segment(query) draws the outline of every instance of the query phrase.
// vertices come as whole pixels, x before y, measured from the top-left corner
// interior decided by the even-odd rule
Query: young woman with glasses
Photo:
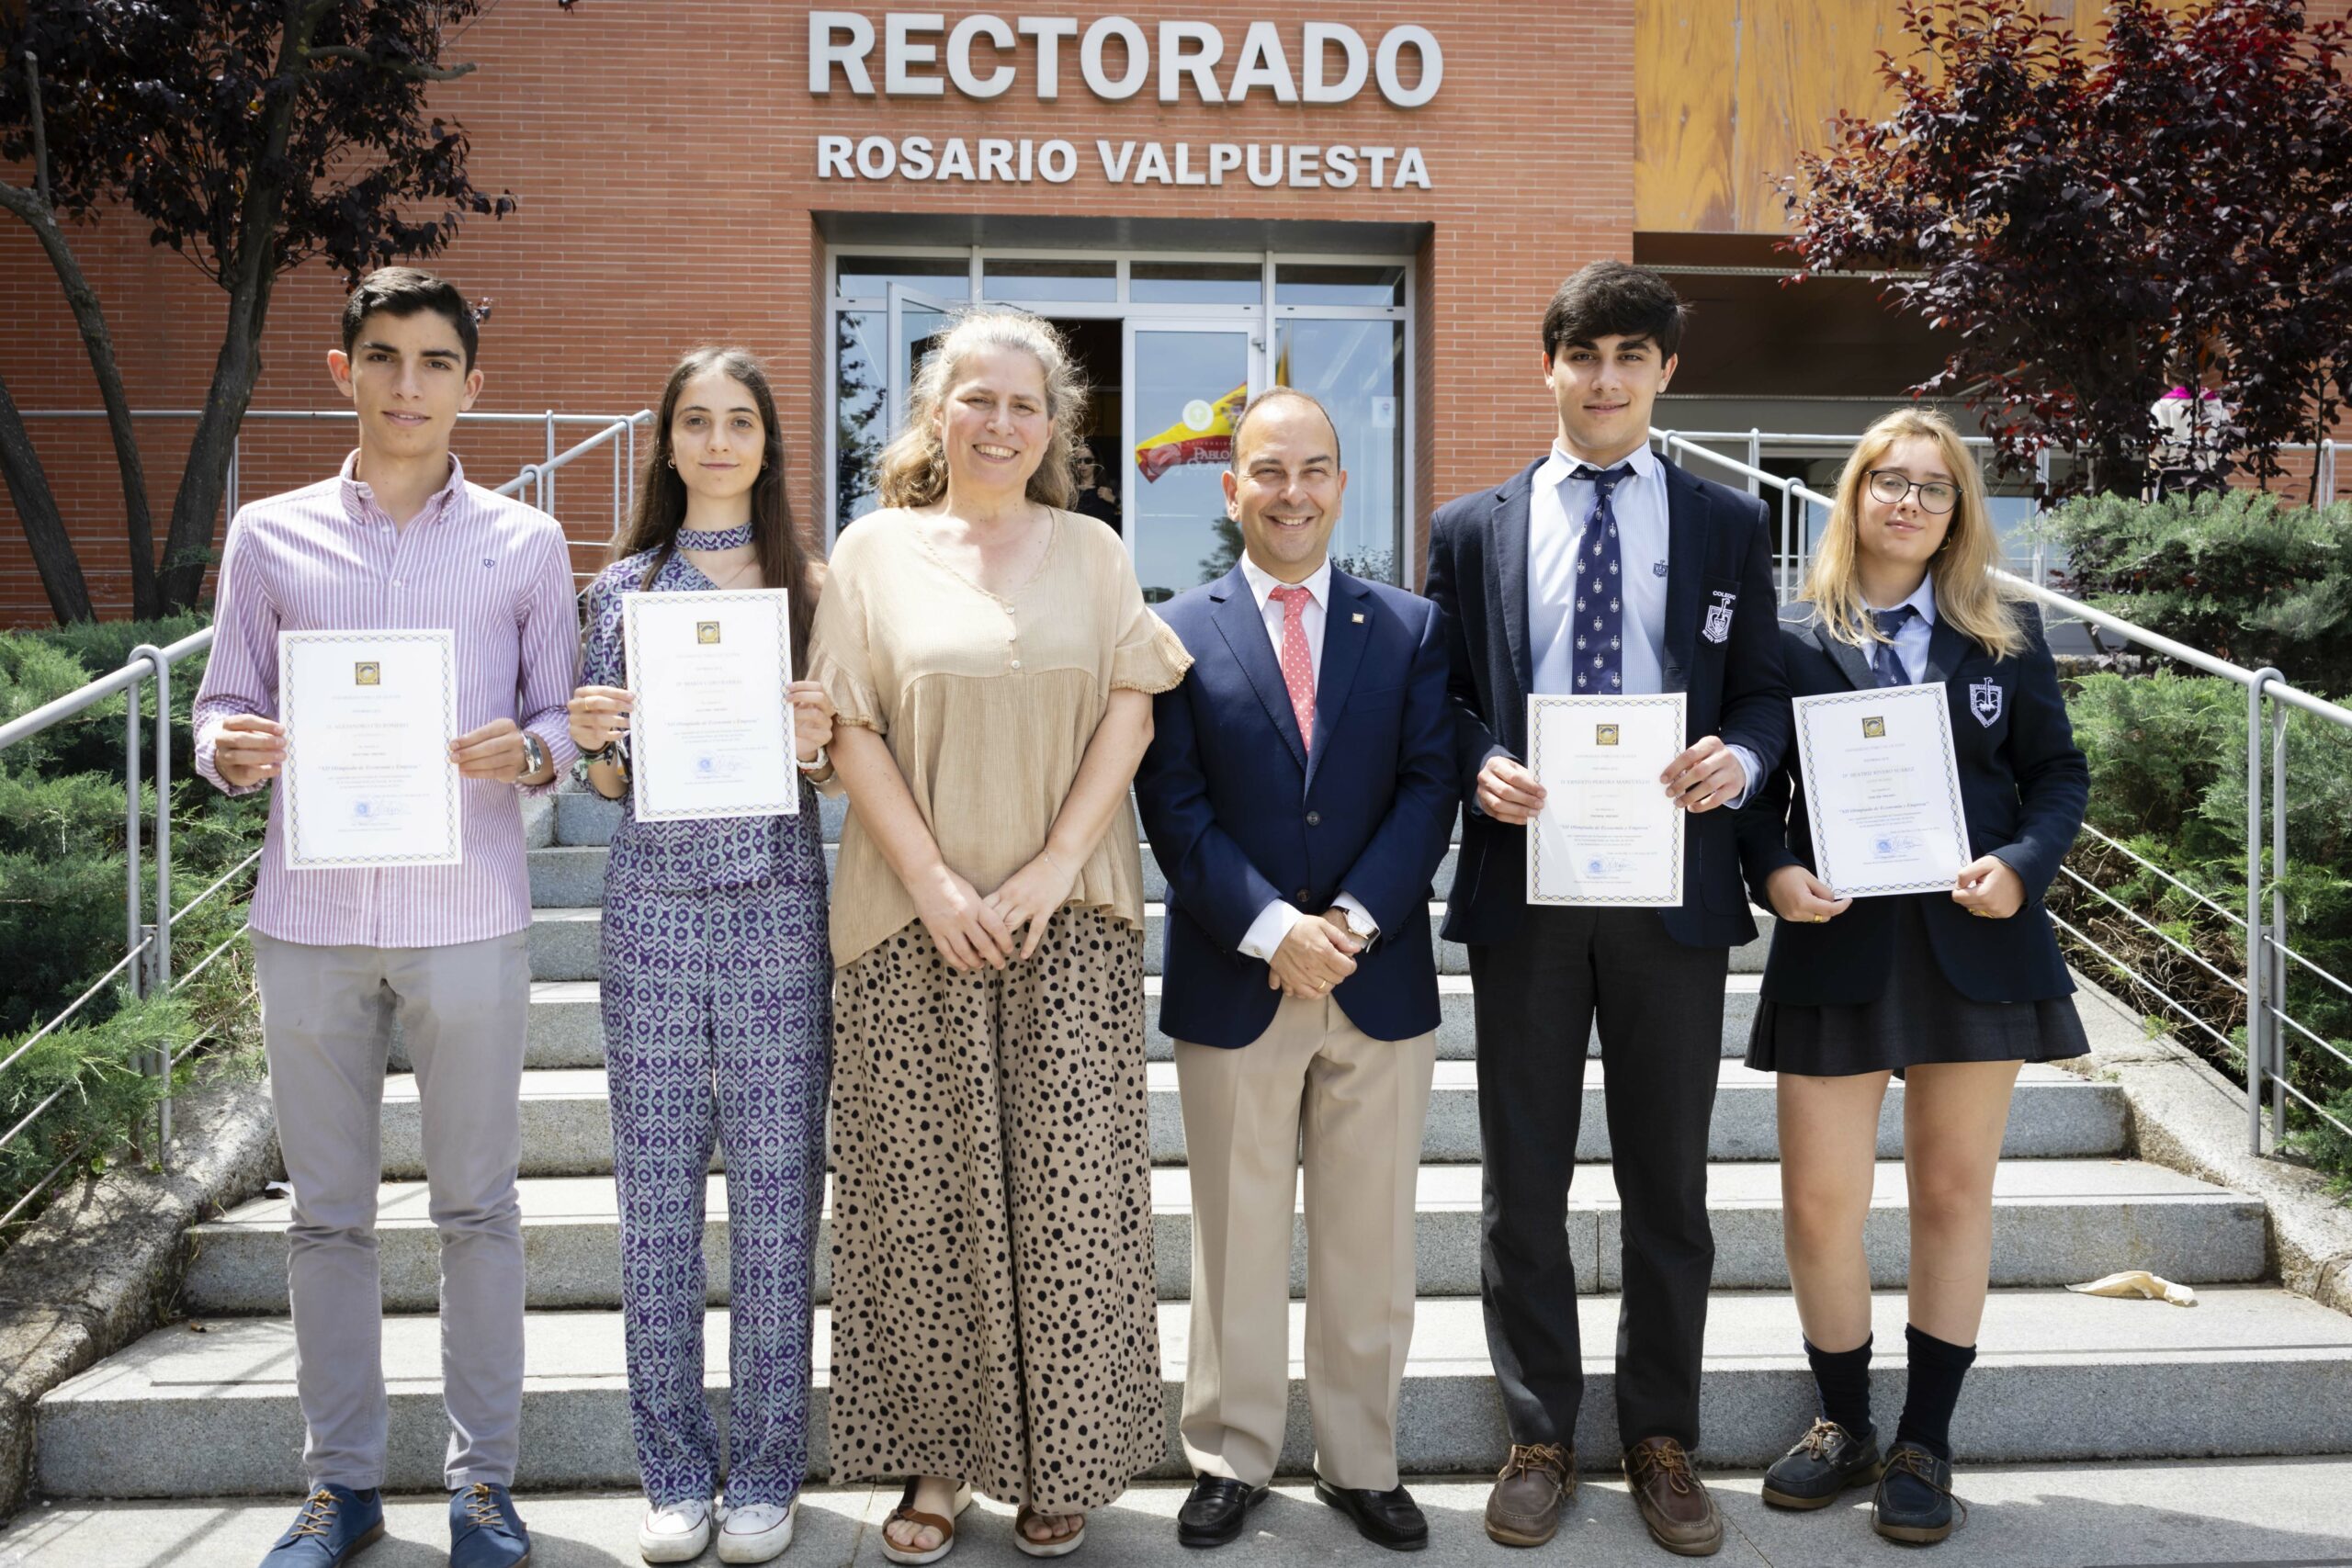
[[[1930,411],[1902,410],[1878,420],[1850,456],[1801,602],[1783,611],[1781,629],[1790,688],[1798,696],[1927,683],[1945,688],[1971,857],[1948,892],[1840,898],[1818,877],[1797,748],[1739,815],[1741,855],[1754,897],[1779,914],[1747,1062],[1776,1075],[1787,1260],[1819,1399],[1820,1417],[1766,1476],[1764,1501],[1789,1509],[1826,1507],[1847,1488],[1875,1482],[1873,1529],[1897,1542],[1938,1542],[1954,1529],[1950,1427],[1964,1373],[1973,1360],[1988,1284],[1993,1179],[2019,1065],[2082,1055],[2088,1049],[2041,897],[2076,833],[2088,783],[2038,617],[1988,573],[1999,554],[1977,465],[1949,422]],[[1882,1104],[1891,1077],[1904,1077],[1902,1153],[1910,1198],[1906,1398],[1890,1446],[1883,1448],[1868,1397],[1873,1312],[1862,1232],[1872,1195]]]

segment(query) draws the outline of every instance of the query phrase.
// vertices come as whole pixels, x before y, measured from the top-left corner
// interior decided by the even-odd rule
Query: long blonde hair
[[[2027,643],[2016,597],[1990,573],[2000,562],[2000,542],[1991,522],[1980,468],[1951,421],[1934,409],[1903,408],[1882,416],[1860,436],[1840,476],[1829,518],[1802,590],[1816,618],[1839,640],[1857,647],[1884,639],[1869,615],[1858,578],[1859,520],[1870,473],[1899,441],[1917,437],[1933,442],[1959,493],[1941,545],[1928,566],[1936,597],[1936,614],[1998,658],[2014,655]]]
[[[1042,367],[1050,434],[1042,460],[1025,488],[1030,500],[1066,510],[1075,500],[1074,459],[1090,393],[1063,336],[1047,321],[1018,310],[981,309],[964,312],[917,370],[909,391],[905,423],[877,461],[877,495],[883,507],[930,506],[945,496],[948,474],[945,452],[938,433],[939,414],[963,365],[973,354],[1006,348],[1030,355]]]

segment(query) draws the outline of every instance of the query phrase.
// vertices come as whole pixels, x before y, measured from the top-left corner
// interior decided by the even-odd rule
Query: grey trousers
[[[288,1279],[296,1346],[296,1383],[306,1427],[304,1463],[309,1482],[372,1489],[384,1482],[388,1418],[381,1345],[381,1291],[375,1225],[380,1169],[380,1114],[390,1034],[397,1015],[417,1077],[430,1213],[440,1241],[440,1319],[444,1397],[452,1429],[444,1477],[453,1490],[480,1481],[511,1485],[515,1468],[523,1373],[524,1262],[516,1185],[520,1149],[519,1092],[530,982],[525,931],[477,942],[426,948],[308,945],[253,935],[269,1078],[283,1159],[292,1190]]]

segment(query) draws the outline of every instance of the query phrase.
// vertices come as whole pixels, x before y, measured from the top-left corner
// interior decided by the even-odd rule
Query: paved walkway
[[[1906,1557],[1871,1533],[1863,1502],[1814,1515],[1788,1515],[1763,1507],[1754,1473],[1709,1476],[1734,1532],[1716,1562],[1792,1568],[1925,1562],[1973,1568],[2121,1568],[2162,1563],[2217,1568],[2352,1566],[2352,1458],[1993,1467],[1963,1471],[1960,1485],[1972,1517],[1940,1552]],[[1432,1519],[1432,1548],[1417,1558],[1392,1560],[1363,1541],[1305,1488],[1287,1484],[1252,1516],[1255,1536],[1212,1554],[1178,1547],[1171,1521],[1184,1491],[1174,1485],[1140,1486],[1093,1520],[1086,1547],[1069,1562],[1123,1568],[1284,1568],[1312,1564],[1566,1564],[1659,1568],[1674,1560],[1646,1542],[1622,1484],[1588,1481],[1572,1520],[1550,1547],[1531,1553],[1492,1546],[1478,1527],[1487,1483],[1461,1480],[1412,1485]],[[293,1511],[291,1501],[37,1506],[0,1534],[1,1568],[251,1568]],[[524,1499],[535,1536],[534,1568],[636,1568],[637,1497],[605,1495]],[[820,1488],[808,1494],[785,1568],[844,1568],[882,1563],[877,1526],[896,1497],[863,1488]],[[361,1558],[359,1568],[438,1568],[447,1562],[443,1502],[402,1499],[391,1508],[391,1536]],[[1026,1562],[1012,1547],[1012,1511],[984,1502],[968,1514],[954,1562],[1009,1565]]]

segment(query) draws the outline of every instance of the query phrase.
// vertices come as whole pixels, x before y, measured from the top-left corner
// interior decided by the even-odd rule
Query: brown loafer
[[[1690,1556],[1713,1555],[1721,1549],[1724,1534],[1723,1523],[1713,1502],[1694,1473],[1686,1450],[1672,1438],[1655,1437],[1643,1439],[1624,1452],[1623,1469],[1645,1526],[1656,1543],[1677,1554]]]
[[[1534,1548],[1544,1544],[1555,1534],[1560,1510],[1573,1496],[1577,1481],[1573,1450],[1556,1444],[1513,1445],[1485,1506],[1485,1526],[1489,1538],[1502,1545]]]

